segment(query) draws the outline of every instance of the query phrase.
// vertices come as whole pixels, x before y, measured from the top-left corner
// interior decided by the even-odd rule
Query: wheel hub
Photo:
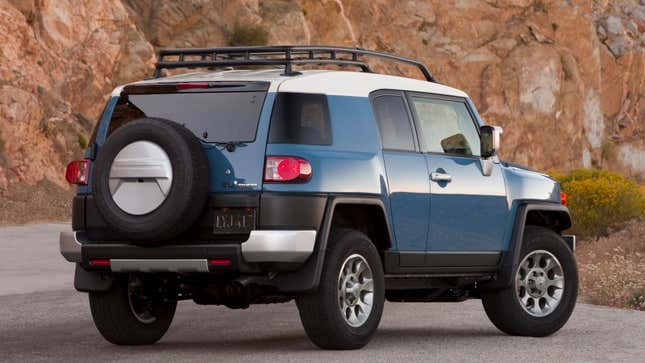
[[[116,205],[126,213],[134,215],[142,215],[150,213],[159,207],[165,200],[171,188],[173,177],[172,165],[166,152],[158,144],[148,141],[136,141],[124,147],[116,156],[112,163],[109,175],[109,190]]]
[[[372,271],[364,257],[358,254],[353,254],[344,261],[339,274],[338,285],[338,300],[340,312],[344,319],[350,326],[355,327],[363,325],[368,319],[372,310],[373,298],[373,280]]]
[[[530,253],[522,260],[517,271],[515,281],[517,298],[524,310],[532,316],[541,317],[548,315],[554,311],[561,301],[564,288],[564,278],[562,266],[556,257],[548,251],[538,250]]]
[[[153,311],[153,303],[149,296],[145,295],[143,283],[139,278],[130,278],[127,288],[129,306],[134,317],[140,322],[144,324],[150,324],[156,322],[156,317]]]
[[[526,279],[528,293],[533,297],[537,298],[541,297],[545,294],[547,285],[547,281],[544,270],[540,268],[537,268],[530,270]]]

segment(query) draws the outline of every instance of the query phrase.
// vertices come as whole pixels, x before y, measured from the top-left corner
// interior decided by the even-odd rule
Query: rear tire
[[[578,274],[574,254],[558,234],[546,228],[530,226],[526,228],[518,266],[513,273],[513,282],[511,286],[505,289],[490,291],[482,293],[482,300],[485,311],[493,324],[502,331],[511,335],[541,337],[550,335],[559,330],[568,320],[572,313],[575,306],[578,290]],[[527,273],[535,274],[536,278],[527,278]],[[558,280],[559,273],[553,271],[560,271],[563,276]],[[544,264],[544,269],[539,265]]]
[[[104,292],[89,292],[89,299],[91,311],[95,325],[103,337],[111,343],[118,345],[145,345],[152,344],[161,339],[168,329],[173,319],[177,304],[176,300],[165,302],[158,298],[153,298],[148,301],[143,301],[132,297],[132,287],[127,287],[134,282],[125,278],[115,279],[111,288]]]
[[[379,325],[384,305],[384,276],[380,258],[376,248],[367,236],[359,232],[346,230],[330,238],[326,254],[319,287],[315,293],[299,297],[296,300],[303,326],[308,336],[314,344],[323,349],[335,349],[344,350],[361,348],[368,343]]]

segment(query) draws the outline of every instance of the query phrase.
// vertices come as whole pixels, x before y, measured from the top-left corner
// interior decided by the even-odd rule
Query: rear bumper
[[[248,240],[242,243],[218,244],[169,245],[157,247],[143,247],[120,243],[84,242],[76,232],[61,232],[60,237],[60,252],[67,261],[81,264],[89,268],[93,266],[90,260],[110,260],[109,269],[114,272],[203,272],[226,271],[252,272],[254,268],[250,264],[265,263],[296,265],[304,263],[314,250],[316,230],[256,230],[251,232]],[[108,265],[104,265],[96,269],[106,269]]]

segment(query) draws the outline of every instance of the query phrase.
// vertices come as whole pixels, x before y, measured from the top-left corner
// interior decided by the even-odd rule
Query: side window
[[[385,149],[408,151],[415,151],[411,124],[405,103],[402,97],[391,95],[383,95],[374,99],[373,103],[375,116],[377,120],[381,136],[383,147]]]
[[[319,94],[278,93],[272,113],[270,126],[269,139],[269,143],[309,144],[312,145],[331,145],[331,129],[328,105],[326,96]]]
[[[480,139],[475,123],[470,114],[465,104],[461,102],[437,99],[432,99],[412,96],[412,101],[417,117],[424,144],[422,151],[455,154],[467,156],[480,156]]]

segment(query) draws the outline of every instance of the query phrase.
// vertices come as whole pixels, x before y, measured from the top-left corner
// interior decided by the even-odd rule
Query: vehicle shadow
[[[250,353],[273,352],[322,351],[309,341],[304,331],[300,332],[293,331],[267,336],[252,336],[241,338],[227,338],[223,340],[205,339],[203,334],[201,339],[177,340],[169,337],[152,346],[142,347],[136,347],[137,351],[158,351],[190,352],[194,353],[201,352],[245,352]],[[398,350],[407,345],[414,346],[421,342],[425,344],[439,343],[449,340],[454,344],[458,344],[460,340],[469,340],[487,338],[498,338],[505,335],[493,329],[489,330],[445,329],[421,328],[385,328],[378,330],[370,343],[364,349],[375,349],[382,350],[387,347],[396,346]],[[125,347],[109,346],[109,349],[116,349],[121,350]]]

